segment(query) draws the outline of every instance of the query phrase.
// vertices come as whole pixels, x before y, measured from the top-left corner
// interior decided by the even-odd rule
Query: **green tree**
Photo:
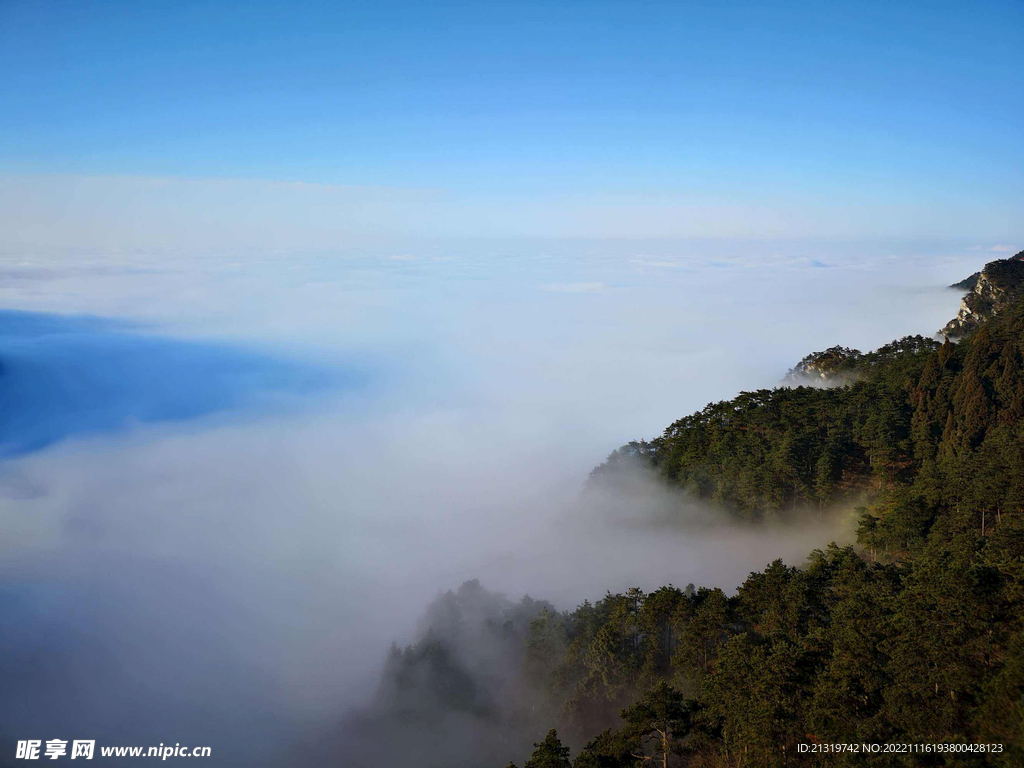
[[[679,641],[674,652],[673,664],[677,671],[677,675],[684,680],[692,679],[699,682],[700,678],[709,672],[715,660],[719,646],[728,639],[731,624],[729,600],[721,589],[710,589],[702,588],[696,592],[693,600],[695,607],[690,618],[683,626]]]
[[[568,747],[564,747],[559,739],[555,729],[550,729],[543,741],[534,744],[535,750],[530,758],[525,764],[524,768],[571,768],[569,757],[570,751]]]
[[[627,724],[623,729],[627,739],[633,743],[637,751],[631,752],[632,756],[643,764],[650,763],[666,768],[670,765],[670,756],[678,751],[681,741],[690,730],[690,712],[684,702],[682,695],[664,681],[660,681],[653,689],[649,691],[636,703],[622,710],[621,715]]]
[[[609,728],[604,731],[586,745],[579,753],[573,763],[573,768],[635,768],[636,760],[633,754],[638,748],[636,740],[623,733]]]

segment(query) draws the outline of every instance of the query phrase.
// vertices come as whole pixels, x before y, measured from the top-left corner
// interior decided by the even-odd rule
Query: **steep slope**
[[[899,762],[888,753],[831,754],[834,765],[1024,766],[1024,296],[1011,298],[954,344],[915,336],[899,340],[866,354],[840,348],[819,355],[824,365],[802,373],[850,376],[850,383],[830,388],[794,386],[745,393],[678,420],[655,440],[634,442],[616,451],[591,476],[593,487],[635,480],[639,471],[745,517],[814,506],[829,515],[834,502],[856,497],[859,508],[858,545],[812,552],[801,568],[777,561],[750,575],[733,595],[717,588],[625,589],[563,613],[533,601],[495,603],[477,584],[466,585],[430,609],[430,634],[408,649],[390,652],[374,716],[356,724],[377,745],[395,731],[437,734],[437,765],[505,765],[509,755],[532,756],[525,767],[634,768],[639,762],[673,766],[810,766],[822,764],[821,754],[801,747],[813,744],[999,744],[999,750],[940,749]],[[470,760],[462,733],[441,728],[454,719],[498,741]],[[464,642],[465,628],[480,625],[484,646]],[[464,620],[476,604],[488,606],[484,623]],[[467,647],[497,649],[482,656],[465,653]],[[1000,284],[1004,276],[997,265],[987,279]]]
[[[800,508],[820,508],[903,482],[919,470],[924,426],[916,388],[969,348],[915,336],[901,339],[868,353],[838,347],[806,357],[791,374],[787,383],[814,382],[816,387],[795,386],[746,392],[729,401],[715,403],[670,425],[661,436],[622,447],[592,473],[592,483],[613,483],[637,466],[654,470],[667,483],[749,519]],[[989,263],[983,271],[970,303],[977,309],[959,335],[971,337],[987,318],[1001,320],[988,333],[1014,320],[1024,305],[1024,262],[1016,258]],[[986,393],[1016,390],[1011,350],[999,365],[1008,371],[998,387],[991,380],[983,386]],[[943,413],[939,423],[929,423],[927,429],[941,434],[946,427]],[[961,384],[972,391],[979,385],[973,380]],[[979,377],[990,376],[991,371],[977,371]]]
[[[1024,292],[1024,250],[1011,258],[994,261],[986,265],[983,270],[950,287],[967,289],[968,293],[963,298],[957,316],[941,329],[939,333],[952,338],[956,338],[977,327],[985,320],[990,318],[1002,311],[1014,298]]]
[[[594,483],[612,482],[631,467],[652,467],[668,482],[747,514],[804,503],[840,479],[861,488],[859,546],[813,551],[802,569],[775,562],[747,579],[732,597],[718,589],[679,590],[671,585],[649,593],[634,589],[605,598],[531,627],[531,642],[557,633],[563,640],[551,652],[548,678],[539,688],[561,736],[578,751],[572,768],[630,768],[640,762],[680,766],[809,766],[822,764],[821,755],[800,745],[915,743],[956,746],[896,760],[889,754],[829,755],[835,765],[1024,766],[1024,296],[1007,301],[955,344],[910,347],[880,360],[850,386],[828,389],[797,387],[746,393],[675,422],[660,439],[630,444],[594,472]],[[552,731],[527,765],[540,763]],[[999,746],[982,752],[961,748],[981,742]],[[998,266],[987,278],[997,285],[1003,277]]]

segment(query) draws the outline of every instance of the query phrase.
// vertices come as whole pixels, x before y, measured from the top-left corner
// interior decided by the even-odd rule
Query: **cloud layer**
[[[145,411],[175,393],[201,400],[209,384],[242,407],[253,383],[276,382],[275,366],[218,352],[253,342],[343,373],[354,358],[371,374],[358,388],[303,390],[301,410],[236,409],[247,418],[214,418],[201,406],[176,424],[140,423],[60,442],[0,464],[3,672],[8,681],[0,705],[3,738],[94,738],[116,743],[177,742],[212,745],[221,765],[288,764],[288,745],[326,731],[370,694],[388,643],[410,640],[419,611],[438,592],[474,578],[515,598],[525,591],[565,608],[609,590],[693,582],[731,587],[776,556],[798,563],[810,548],[850,536],[843,514],[772,533],[711,524],[705,511],[652,491],[639,498],[579,499],[588,470],[628,439],[653,436],[675,418],[746,387],[773,386],[802,354],[838,343],[867,349],[906,333],[928,332],[954,312],[959,296],[942,287],[979,266],[959,252],[853,251],[810,244],[681,242],[668,244],[508,244],[358,254],[274,252],[14,255],[0,261],[10,275],[3,299],[22,310],[88,312],[141,323],[168,340],[124,347],[119,331],[52,319],[59,333],[0,337],[0,361],[33,358],[46,371],[74,361],[83,373],[69,380],[84,413],[126,401]],[[646,522],[667,504],[675,510],[671,524]],[[93,374],[114,388],[87,387]]]

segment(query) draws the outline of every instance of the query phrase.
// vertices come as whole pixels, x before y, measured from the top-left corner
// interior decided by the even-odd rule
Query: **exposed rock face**
[[[969,292],[963,297],[957,316],[948,323],[940,330],[941,334],[951,337],[959,337],[972,330],[989,318],[999,313],[1015,297],[1024,292],[1024,250],[1011,258],[990,262],[980,273],[950,287],[965,287],[970,285]]]
[[[820,386],[827,383],[844,383],[864,357],[859,350],[839,346],[835,346],[823,351],[812,353],[804,357],[786,376],[784,383],[792,385],[804,385],[808,384]]]

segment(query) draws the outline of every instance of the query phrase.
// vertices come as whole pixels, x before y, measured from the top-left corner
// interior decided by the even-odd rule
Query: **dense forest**
[[[776,560],[728,595],[723,589],[665,586],[651,593],[633,588],[564,613],[528,599],[470,624],[491,634],[503,685],[487,686],[451,652],[454,640],[433,634],[407,650],[393,649],[382,685],[383,698],[398,690],[432,692],[418,713],[404,712],[405,723],[442,711],[460,710],[534,737],[522,753],[526,768],[623,768],[648,764],[664,766],[909,765],[1024,765],[1024,299],[1018,293],[955,344],[910,336],[866,354],[844,348],[828,349],[818,366],[810,355],[796,373],[843,380],[840,386],[789,386],[740,394],[675,422],[657,439],[632,443],[613,453],[591,476],[590,485],[599,489],[645,473],[730,515],[771,524],[772,517],[794,513],[827,514],[836,506],[858,506],[858,545],[814,551],[800,568]],[[910,754],[818,754],[800,746],[838,743],[999,744],[1001,751]],[[468,626],[456,605],[496,599],[474,583],[439,600],[432,628]]]

